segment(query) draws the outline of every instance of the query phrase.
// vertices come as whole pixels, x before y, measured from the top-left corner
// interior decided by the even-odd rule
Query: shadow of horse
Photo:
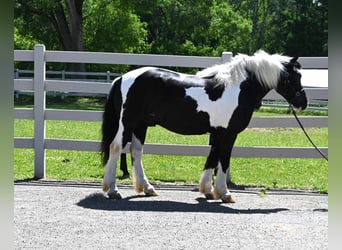
[[[212,213],[248,214],[267,214],[276,213],[290,210],[286,208],[258,209],[237,209],[229,207],[218,201],[212,201],[208,202],[205,198],[196,198],[197,204],[193,204],[184,202],[171,201],[141,200],[136,200],[134,199],[145,197],[144,195],[136,195],[127,197],[120,200],[110,200],[101,193],[95,193],[88,196],[76,203],[78,206],[89,209],[113,211],[139,211],[162,212],[173,212]]]

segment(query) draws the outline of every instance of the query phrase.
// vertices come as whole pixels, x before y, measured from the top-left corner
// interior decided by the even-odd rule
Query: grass
[[[328,163],[322,159],[242,158],[231,158],[231,169],[232,181],[236,184],[246,186],[255,186],[265,188],[291,188],[311,190],[328,193]],[[89,152],[54,150],[46,150],[46,173],[48,179],[88,181],[102,181],[104,169],[101,165],[100,153],[94,152]],[[197,184],[205,162],[205,157],[144,155],[143,160],[146,174],[152,183],[170,183]],[[294,146],[307,147],[311,146],[301,130],[296,128],[290,129],[273,128],[271,129],[247,129],[239,135],[235,145],[240,146]],[[52,138],[100,140],[100,122],[54,121],[46,121],[46,137]],[[193,136],[184,136],[173,133],[157,126],[149,128],[146,141],[148,143],[190,144],[207,145],[209,139],[209,135]],[[34,161],[34,149],[14,149],[14,177],[16,181],[33,177]],[[89,101],[89,98],[78,98],[78,100],[69,99],[61,103],[54,101],[47,101],[48,108],[61,108],[84,109],[102,109],[102,100]],[[33,137],[33,120],[14,120],[15,137]],[[310,135],[318,146],[328,146],[328,128],[312,128],[307,130]],[[286,111],[264,108],[254,116],[275,115],[288,115]],[[16,103],[17,107],[29,107],[27,103]],[[312,115],[313,111],[300,113],[302,115]],[[119,182],[131,182],[126,179]],[[320,112],[314,115],[325,115]]]

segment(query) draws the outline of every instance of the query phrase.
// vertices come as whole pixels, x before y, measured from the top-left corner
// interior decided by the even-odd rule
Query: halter
[[[295,96],[290,98],[289,98],[288,102],[290,102],[290,104],[292,100],[300,96],[304,92],[304,88],[299,89],[301,90],[296,90],[290,83],[289,77],[289,73],[287,72],[282,73],[284,74],[284,78],[285,78],[283,82],[286,86],[288,86],[295,92]]]

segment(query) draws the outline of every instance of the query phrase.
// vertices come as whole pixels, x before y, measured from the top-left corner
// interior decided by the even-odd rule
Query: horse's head
[[[293,57],[289,62],[284,64],[284,70],[281,74],[280,80],[277,85],[276,91],[281,95],[291,104],[297,109],[304,110],[307,106],[307,98],[304,90],[301,84],[301,75],[298,70],[301,66],[298,61],[297,62],[298,57]]]

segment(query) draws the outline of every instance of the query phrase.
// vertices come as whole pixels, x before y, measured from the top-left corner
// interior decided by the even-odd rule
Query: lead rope
[[[303,131],[307,138],[311,143],[313,146],[327,162],[328,160],[328,159],[323,153],[315,144],[307,133],[304,127],[297,116],[295,111],[292,105],[290,105],[290,110],[291,108],[292,113],[297,121],[299,125]]]

